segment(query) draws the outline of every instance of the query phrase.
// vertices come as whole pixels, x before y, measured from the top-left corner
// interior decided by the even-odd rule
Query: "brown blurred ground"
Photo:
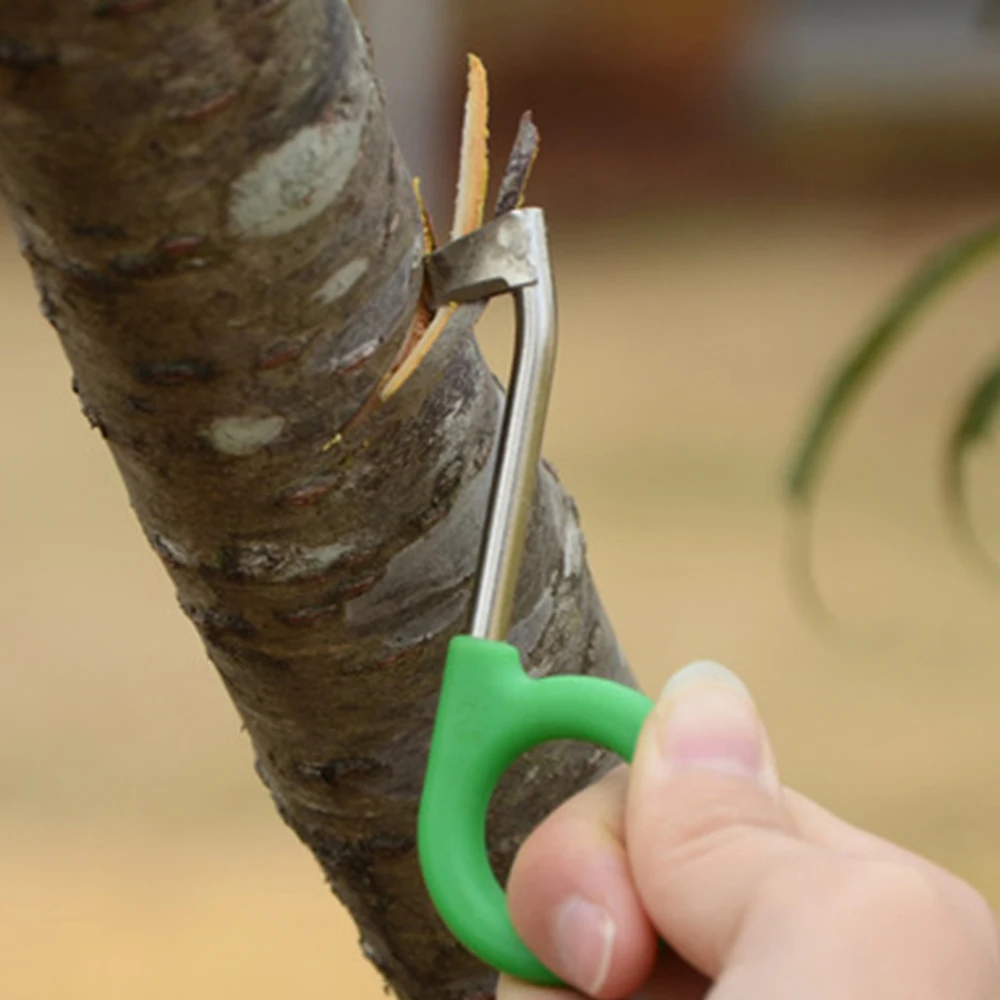
[[[844,814],[958,869],[1000,902],[1000,596],[962,566],[941,525],[932,478],[944,429],[971,374],[995,349],[1000,283],[986,272],[938,311],[888,375],[841,450],[821,507],[819,564],[826,592],[853,629],[888,636],[884,648],[849,651],[832,647],[808,627],[791,603],[781,569],[784,517],[778,495],[779,467],[824,369],[925,248],[991,208],[969,210],[754,212],[658,216],[596,228],[558,226],[555,245],[562,309],[562,352],[546,450],[579,502],[594,569],[623,643],[650,693],[687,659],[711,655],[741,670],[759,696],[789,781]],[[208,997],[377,1000],[381,986],[359,957],[353,933],[306,853],[281,826],[255,776],[237,719],[134,522],[104,446],[78,412],[54,335],[39,317],[25,267],[6,237],[0,246],[0,508],[3,535],[0,619],[0,995],[8,1000]],[[995,445],[977,466],[977,509],[995,547],[1000,547],[1000,482]],[[506,314],[496,306],[483,327],[491,355],[500,359],[507,337]]]

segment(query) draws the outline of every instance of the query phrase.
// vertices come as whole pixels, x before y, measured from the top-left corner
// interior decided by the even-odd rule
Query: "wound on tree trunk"
[[[365,40],[343,0],[36,0],[0,10],[0,189],[49,318],[69,359],[85,416],[107,440],[137,516],[247,727],[261,776],[285,821],[310,849],[359,926],[363,950],[402,999],[451,1000],[492,995],[494,977],[452,940],[432,910],[419,875],[414,848],[416,810],[447,641],[465,626],[502,397],[470,334],[480,308],[462,306],[414,373],[382,406],[365,406],[400,353],[418,307],[422,283],[423,230],[408,171],[396,152]],[[511,637],[537,673],[586,672],[631,682],[587,571],[575,509],[548,467],[542,468]],[[496,794],[490,848],[501,873],[524,835],[554,805],[608,767],[608,755],[587,746],[551,744],[513,768]]]

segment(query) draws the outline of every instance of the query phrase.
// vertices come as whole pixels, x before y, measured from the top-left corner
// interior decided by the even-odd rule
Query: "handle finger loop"
[[[506,897],[490,866],[486,843],[486,815],[495,786],[512,762],[534,746],[557,739],[576,739],[599,745],[630,761],[643,723],[653,704],[645,695],[605,679],[573,676],[531,679],[523,671],[517,649],[505,643],[459,636],[450,645],[419,815],[418,848],[423,876],[434,905],[451,931],[476,956],[498,970],[539,985],[563,985],[526,946],[511,923]]]

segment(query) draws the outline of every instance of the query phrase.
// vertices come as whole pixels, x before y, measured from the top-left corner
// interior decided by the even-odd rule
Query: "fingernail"
[[[676,771],[708,770],[752,777],[774,790],[777,786],[777,777],[764,730],[749,690],[737,676],[721,665],[707,660],[691,664],[674,675],[664,688],[658,709],[660,716],[660,749],[669,767]]]
[[[609,914],[602,908],[580,897],[572,897],[562,905],[557,915],[555,926],[555,941],[565,977],[588,994],[594,994],[602,988],[609,974],[615,938],[615,925]]]

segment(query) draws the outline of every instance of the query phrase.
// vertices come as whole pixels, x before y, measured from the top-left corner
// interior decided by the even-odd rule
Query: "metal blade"
[[[426,269],[431,295],[431,306],[436,309],[449,302],[464,303],[478,301],[537,283],[539,276],[531,229],[536,208],[511,211],[497,218],[470,234],[452,242],[427,258]]]

